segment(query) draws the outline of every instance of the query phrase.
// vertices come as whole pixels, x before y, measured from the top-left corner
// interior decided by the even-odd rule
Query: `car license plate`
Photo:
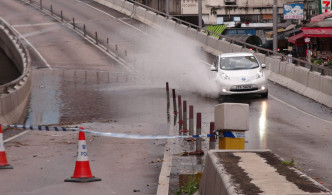
[[[250,89],[253,87],[250,85],[237,85],[236,88],[237,89],[241,90],[242,89]]]

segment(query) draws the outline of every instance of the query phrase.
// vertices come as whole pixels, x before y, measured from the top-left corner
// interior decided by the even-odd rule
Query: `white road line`
[[[5,140],[4,139],[4,143],[8,142],[14,139],[27,133],[28,132],[30,131],[28,130],[22,132],[21,133],[11,137]]]
[[[126,64],[122,58],[118,56],[114,53],[110,51],[107,51],[100,46],[99,44],[97,45],[95,44],[95,40],[94,40],[88,36],[83,38],[93,45],[99,49],[108,56],[110,57],[121,65],[130,72],[136,72]],[[42,12],[50,16],[50,17],[55,19],[60,22],[61,21],[61,19],[55,15],[51,15],[51,13],[50,12],[46,10],[42,10]],[[78,30],[74,30],[71,28],[69,28],[81,36],[82,36],[83,32],[83,31]],[[69,27],[71,26],[70,23],[64,21],[60,23],[63,24]],[[34,8],[39,9],[38,6],[37,6],[33,4],[28,4],[31,5],[32,7],[36,7]],[[24,3],[24,0],[20,0],[23,1]],[[91,5],[86,4],[89,6]],[[81,1],[80,3],[82,3]]]
[[[124,21],[123,22],[123,18],[117,18],[114,16],[106,12],[92,6],[86,3],[79,0],[75,0],[78,2],[82,4],[86,4],[85,5],[102,13],[103,13],[108,16],[119,21],[124,24],[129,26],[138,31],[148,36],[153,38],[153,36],[143,31],[128,23]]]
[[[50,23],[44,23],[30,24],[22,24],[12,25],[12,27],[27,27],[38,26],[51,25],[58,24],[54,22]]]
[[[60,28],[59,26],[54,26],[56,27],[52,27],[41,30],[28,33],[22,35],[25,37],[25,38],[37,35],[48,32],[51,32]]]
[[[47,67],[51,70],[53,69],[51,67],[46,60],[44,58],[32,44],[21,34],[14,28],[12,28],[23,40],[24,38],[24,40],[36,53],[44,63],[46,66]]]
[[[328,123],[332,124],[332,121],[326,120],[318,117],[312,114],[306,112],[290,104],[289,104],[286,102],[272,95],[268,95],[272,97],[281,103],[282,103],[288,106],[289,107],[294,109],[305,114],[314,118],[322,121]]]

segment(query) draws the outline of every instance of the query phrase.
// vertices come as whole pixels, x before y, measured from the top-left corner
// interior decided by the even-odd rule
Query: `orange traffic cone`
[[[89,163],[87,150],[85,137],[85,133],[81,131],[79,131],[78,148],[77,158],[74,172],[73,176],[71,178],[63,180],[66,182],[86,182],[101,181],[101,179],[99,178],[94,177],[91,172]]]
[[[13,167],[8,164],[6,156],[5,149],[3,141],[3,134],[1,124],[0,126],[0,169],[13,169]]]

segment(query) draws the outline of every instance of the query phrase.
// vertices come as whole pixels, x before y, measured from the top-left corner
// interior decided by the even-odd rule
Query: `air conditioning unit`
[[[236,0],[224,0],[225,3],[236,3]]]

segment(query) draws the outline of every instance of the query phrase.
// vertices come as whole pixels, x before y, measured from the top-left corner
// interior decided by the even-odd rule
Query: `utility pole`
[[[202,0],[198,0],[198,25],[201,30],[202,27]]]
[[[277,19],[278,13],[277,0],[274,0],[273,9],[273,51],[276,52],[277,52],[278,44],[278,40],[277,27],[278,17]]]
[[[169,0],[166,0],[166,14],[168,17],[169,13]]]

